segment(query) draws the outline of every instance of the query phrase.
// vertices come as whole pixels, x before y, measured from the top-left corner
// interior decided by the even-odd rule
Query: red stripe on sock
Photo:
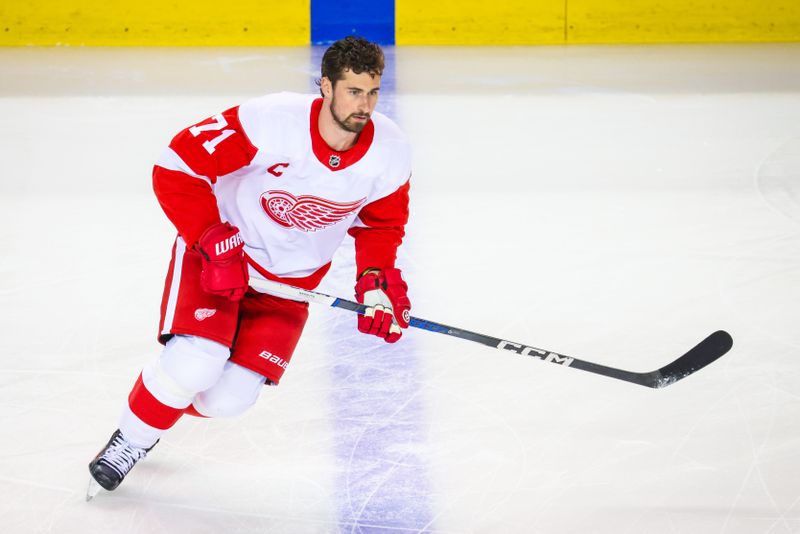
[[[204,415],[197,411],[197,410],[193,405],[189,405],[185,410],[184,408],[184,414],[196,417],[207,418],[209,417],[205,415]]]
[[[171,407],[162,403],[149,392],[143,383],[142,376],[140,374],[129,396],[129,405],[133,413],[143,421],[149,425],[159,429],[164,430],[171,428],[181,416],[184,410]]]

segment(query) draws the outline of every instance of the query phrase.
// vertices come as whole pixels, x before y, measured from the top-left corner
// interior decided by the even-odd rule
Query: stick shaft
[[[713,333],[688,352],[669,364],[655,371],[641,373],[610,367],[524,344],[517,343],[419,318],[412,316],[408,324],[412,327],[463,339],[485,345],[493,348],[507,350],[523,356],[527,356],[553,363],[653,388],[660,388],[671,384],[698,370],[719,358],[729,350],[732,344],[731,336],[722,330]],[[251,277],[250,286],[258,290],[295,300],[301,300],[344,309],[363,314],[367,306],[352,301],[272,281]]]

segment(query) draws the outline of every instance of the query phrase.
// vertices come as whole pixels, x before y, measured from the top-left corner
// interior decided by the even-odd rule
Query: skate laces
[[[147,452],[145,449],[133,446],[119,434],[118,434],[104,452],[100,460],[106,463],[117,471],[121,476],[125,476],[135,464],[146,456]]]

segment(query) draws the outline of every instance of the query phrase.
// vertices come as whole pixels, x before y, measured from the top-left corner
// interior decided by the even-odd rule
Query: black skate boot
[[[99,491],[101,487],[109,491],[116,489],[128,473],[137,462],[145,457],[156,444],[146,449],[137,447],[128,442],[121,434],[120,430],[116,430],[105,447],[96,456],[89,465],[89,470],[92,478],[87,495],[87,501],[92,499]]]

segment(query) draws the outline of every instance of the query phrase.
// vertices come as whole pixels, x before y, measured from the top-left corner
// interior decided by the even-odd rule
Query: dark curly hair
[[[363,38],[355,36],[348,36],[333,43],[324,53],[321,64],[321,76],[329,79],[333,84],[344,77],[344,72],[349,69],[356,74],[360,74],[366,72],[373,76],[382,75],[384,68],[384,55],[380,46]],[[316,80],[317,85],[320,86],[320,80]]]

